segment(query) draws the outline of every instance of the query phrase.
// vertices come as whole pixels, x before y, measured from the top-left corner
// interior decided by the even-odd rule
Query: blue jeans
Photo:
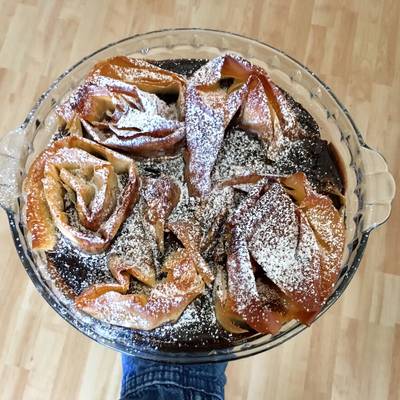
[[[225,369],[228,363],[187,365],[175,364],[167,364],[143,360],[135,357],[129,356],[122,354],[122,360],[123,374],[121,386],[121,400],[224,400],[224,386],[226,382]]]

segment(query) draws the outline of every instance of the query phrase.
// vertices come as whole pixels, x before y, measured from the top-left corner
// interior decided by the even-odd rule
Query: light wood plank
[[[397,180],[400,176],[398,153],[400,146],[400,2],[396,0],[305,0],[234,0],[96,1],[0,0],[0,73],[1,107],[0,130],[2,134],[14,128],[22,121],[36,99],[60,73],[84,56],[106,44],[135,33],[170,27],[202,27],[233,31],[262,40],[289,53],[311,68],[328,83],[347,106],[370,145],[383,152]],[[395,400],[400,398],[400,247],[400,202],[397,196],[390,221],[372,234],[359,271],[343,298],[322,318],[298,337],[274,350],[229,364],[226,398],[230,400],[242,399]],[[0,270],[0,399],[24,399],[113,399],[118,397],[120,373],[119,355],[90,341],[67,325],[38,295],[25,273],[15,252],[4,213],[0,217],[0,235],[2,263]]]

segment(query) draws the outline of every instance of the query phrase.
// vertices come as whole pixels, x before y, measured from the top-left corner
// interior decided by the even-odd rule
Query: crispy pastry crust
[[[52,250],[56,241],[56,228],[84,252],[99,253],[108,247],[141,195],[131,232],[136,240],[132,247],[132,237],[125,238],[127,247],[138,249],[143,254],[130,257],[126,247],[107,255],[109,269],[116,282],[93,285],[75,298],[76,308],[109,323],[136,329],[151,330],[165,323],[176,321],[191,302],[212,284],[217,319],[226,331],[239,334],[252,330],[274,334],[289,320],[294,319],[309,324],[322,308],[338,277],[344,245],[345,228],[343,218],[329,198],[314,191],[303,172],[288,176],[263,176],[256,173],[235,176],[212,185],[211,177],[228,125],[232,122],[257,137],[265,145],[267,158],[274,161],[287,141],[303,139],[306,132],[299,125],[285,95],[271,80],[264,70],[237,56],[227,55],[212,60],[199,69],[189,80],[141,60],[120,56],[97,63],[84,81],[56,111],[71,136],[54,142],[33,162],[25,183],[27,198],[27,225],[32,237],[32,248],[39,250]],[[185,145],[185,180],[196,209],[187,212],[172,214],[181,197],[181,187],[169,176],[139,179],[134,161],[111,149],[146,158],[173,155]],[[163,261],[163,270],[168,275],[157,282],[156,272],[163,254],[165,230],[173,237],[174,251]],[[132,277],[148,287],[143,294],[133,294],[130,286]],[[176,108],[170,107],[159,94],[176,94]],[[83,139],[84,134],[93,140]]]
[[[138,197],[139,181],[135,164],[132,160],[94,142],[75,136],[71,136],[56,141],[40,154],[31,166],[24,185],[27,196],[27,208],[26,213],[27,225],[32,237],[32,248],[38,250],[50,250],[54,247],[56,239],[55,227],[82,250],[89,253],[98,253],[106,249],[131,210]],[[64,196],[66,192],[75,197],[75,205],[80,223],[84,226],[83,230],[71,225],[70,221],[65,209]],[[117,189],[116,174],[128,174],[128,181],[121,190]],[[114,196],[118,191],[118,197]]]
[[[282,91],[273,83],[266,72],[261,68],[252,64],[238,56],[226,55],[212,60],[198,70],[188,82],[186,94],[186,139],[187,143],[186,160],[186,177],[191,195],[199,197],[206,196],[211,190],[211,173],[216,161],[223,139],[225,130],[236,114],[240,126],[258,136],[267,146],[267,155],[272,161],[276,158],[285,139],[293,139],[301,137],[303,133],[298,127],[285,98]],[[220,83],[229,79],[231,83],[226,89],[222,88]]]
[[[151,157],[175,154],[178,149],[183,145],[185,135],[184,122],[184,96],[186,85],[185,79],[179,75],[157,67],[142,60],[138,60],[123,56],[119,56],[102,61],[95,65],[82,85],[62,104],[58,107],[57,112],[67,129],[73,134],[82,135],[82,127],[94,141],[111,148],[120,150],[144,157]],[[158,98],[155,94],[177,94],[176,110],[178,115],[171,115],[171,110],[164,101]]]
[[[343,219],[328,197],[316,193],[311,187],[303,172],[285,177],[260,177],[256,183],[253,175],[247,183],[241,178],[240,183],[252,184],[254,188],[235,211],[229,222],[230,237],[228,250],[227,271],[227,283],[220,279],[215,299],[218,319],[225,328],[235,333],[244,323],[259,332],[268,333],[276,333],[284,322],[295,318],[308,325],[321,309],[327,298],[331,293],[340,271],[344,243],[345,229]],[[272,309],[270,303],[263,300],[260,290],[270,294],[279,291],[282,303],[277,310]],[[255,281],[254,262],[261,267],[265,276],[273,285]],[[238,183],[233,179],[232,184]]]
[[[188,305],[204,291],[204,282],[197,273],[196,265],[197,261],[190,251],[184,249],[180,249],[170,255],[164,264],[164,269],[167,273],[167,279],[153,287],[149,295],[139,294],[126,294],[127,288],[126,281],[114,275],[120,283],[116,284],[94,285],[76,298],[75,303],[78,308],[94,317],[110,323],[135,329],[151,330],[165,323],[176,321]]]

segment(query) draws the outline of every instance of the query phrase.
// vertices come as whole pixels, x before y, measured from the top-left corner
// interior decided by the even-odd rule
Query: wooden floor
[[[285,51],[308,66],[330,85],[347,106],[370,145],[384,153],[398,181],[400,170],[400,0],[323,0],[292,0],[159,1],[141,0],[136,1],[74,0],[63,1],[15,0],[0,0],[0,132],[4,133],[14,128],[23,120],[37,96],[64,70],[87,54],[108,43],[132,34],[169,27],[205,27],[233,31],[259,39]],[[359,271],[345,294],[332,310],[305,332],[288,343],[267,353],[229,364],[226,399],[311,400],[339,399],[352,400],[400,400],[400,216],[400,202],[397,196],[390,221],[372,234]],[[118,395],[120,374],[119,355],[94,343],[67,325],[37,294],[20,264],[11,239],[5,217],[0,213],[0,252],[2,263],[0,270],[0,399],[26,400],[115,399]]]

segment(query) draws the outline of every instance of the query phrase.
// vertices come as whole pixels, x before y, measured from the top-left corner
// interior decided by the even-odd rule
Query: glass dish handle
[[[393,176],[388,170],[388,166],[382,155],[376,151],[366,147],[361,147],[361,155],[363,163],[366,187],[364,201],[365,211],[363,231],[368,232],[385,222],[389,217],[391,209],[391,203],[395,194],[395,182]]]
[[[25,160],[29,145],[26,137],[26,133],[24,129],[20,127],[9,132],[0,139],[0,206],[9,211],[15,211],[17,203],[17,201],[21,194],[22,181],[23,177],[23,169],[22,160]]]

